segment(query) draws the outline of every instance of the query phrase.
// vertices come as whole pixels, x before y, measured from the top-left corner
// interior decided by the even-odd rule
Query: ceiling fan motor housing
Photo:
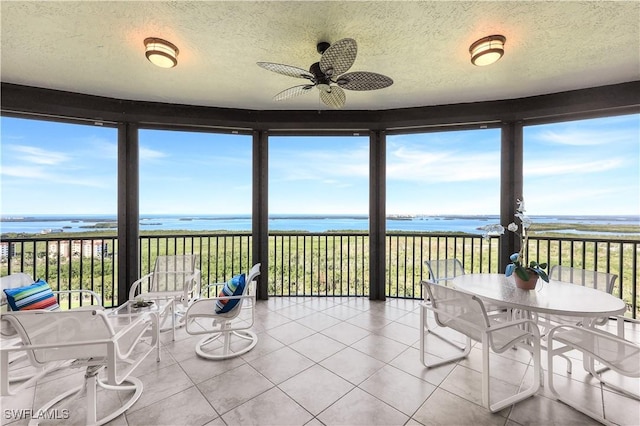
[[[330,46],[330,43],[326,42],[319,42],[317,45],[317,51],[319,54],[323,54]]]
[[[309,70],[310,73],[314,75],[316,84],[321,84],[330,85],[331,81],[330,77],[324,74],[320,68],[320,66],[319,62],[315,62],[317,63],[312,64]]]

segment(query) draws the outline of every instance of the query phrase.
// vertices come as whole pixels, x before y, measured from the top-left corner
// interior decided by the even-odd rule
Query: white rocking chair
[[[138,400],[142,393],[143,385],[140,380],[130,375],[152,350],[158,350],[158,316],[151,313],[142,314],[124,328],[115,330],[106,312],[98,310],[53,311],[33,310],[4,313],[2,318],[8,321],[18,333],[22,342],[22,346],[3,347],[0,351],[0,360],[2,376],[2,396],[11,395],[8,384],[8,366],[10,353],[16,351],[26,351],[32,364],[40,368],[42,372],[26,381],[31,385],[49,371],[46,367],[52,363],[71,361],[65,366],[72,368],[86,368],[83,384],[67,391],[61,391],[59,395],[34,412],[48,412],[66,399],[74,400],[86,394],[86,425],[105,424],[122,414]],[[98,387],[111,391],[128,391],[133,393],[118,409],[98,419]],[[39,419],[35,418],[28,424],[37,424]],[[98,376],[104,371],[104,379]]]
[[[252,267],[244,280],[244,288],[239,295],[224,295],[221,291],[225,283],[218,283],[207,286],[203,289],[210,289],[216,292],[217,297],[202,298],[194,302],[186,312],[186,330],[188,334],[195,335],[207,334],[204,338],[197,343],[196,348],[197,355],[206,359],[219,360],[239,356],[254,348],[258,340],[257,335],[251,330],[255,317],[255,280],[260,274],[260,263]],[[235,303],[235,306],[226,312],[216,313],[216,307],[220,308],[222,304]]]

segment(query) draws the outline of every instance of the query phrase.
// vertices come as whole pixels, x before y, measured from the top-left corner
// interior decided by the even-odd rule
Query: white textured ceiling
[[[371,71],[387,75],[395,81],[390,88],[366,92],[347,91],[346,110],[374,110],[515,98],[640,80],[640,1],[449,1],[113,1],[24,1],[1,1],[1,81],[123,99],[258,110],[302,110],[325,109],[316,92],[276,103],[271,98],[282,90],[307,81],[270,72],[255,65],[260,60],[306,68],[320,59],[315,47],[318,41],[332,42],[347,37],[357,40],[358,52],[352,71]],[[506,35],[506,54],[498,63],[485,67],[472,66],[467,48],[474,41],[490,34]],[[145,59],[143,41],[147,37],[161,37],[179,46],[178,67],[171,69],[159,69]]]

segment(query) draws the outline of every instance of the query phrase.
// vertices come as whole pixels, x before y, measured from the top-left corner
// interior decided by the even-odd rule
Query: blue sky
[[[525,127],[525,193],[527,213],[533,215],[565,215],[640,214],[640,115],[622,116]],[[115,129],[90,125],[75,125],[2,117],[1,122],[1,215],[6,216],[32,214],[115,214],[117,210],[117,134]],[[500,132],[496,129],[387,136],[387,214],[497,214],[499,199]],[[140,132],[140,211],[144,214],[249,214],[251,210],[251,158],[252,142],[250,136],[146,130]],[[326,214],[368,214],[369,137],[271,137],[269,151],[269,207],[271,213]]]

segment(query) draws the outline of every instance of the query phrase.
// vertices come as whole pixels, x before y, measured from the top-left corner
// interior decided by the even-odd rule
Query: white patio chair
[[[21,272],[8,275],[0,278],[0,310],[4,313],[12,310],[11,305],[8,301],[5,289],[14,289],[25,288],[35,283],[31,276]],[[27,356],[25,352],[14,352],[9,358],[9,364],[12,368],[8,373],[10,383],[21,382],[26,380],[38,373],[32,366],[25,362],[27,360]],[[59,297],[63,294],[70,298],[73,293],[80,297],[87,296],[90,298],[90,303],[73,309],[103,309],[101,297],[96,293],[90,290],[69,290],[51,291],[51,293],[60,302]],[[1,346],[20,346],[21,342],[17,332],[11,324],[3,318],[0,321],[0,326]],[[21,300],[22,309],[31,309],[38,304],[24,303]],[[61,307],[53,305],[48,308],[52,310],[59,310]],[[37,299],[30,302],[37,302]]]
[[[211,284],[202,289],[215,292],[219,296],[200,299],[194,302],[189,308],[186,315],[187,333],[193,335],[207,334],[204,338],[197,343],[196,348],[197,355],[206,359],[219,360],[239,356],[251,350],[256,345],[258,340],[257,336],[251,329],[255,319],[255,293],[256,279],[260,274],[260,263],[252,267],[246,276],[243,274],[232,279],[244,283],[242,289],[239,285],[233,292],[226,283]]]
[[[428,260],[424,262],[428,269],[431,281],[440,284],[444,285],[443,280],[445,282],[449,281],[457,276],[462,275],[466,273],[462,264],[457,258],[449,258],[443,259]]]
[[[62,362],[71,362],[65,367],[74,368],[86,368],[83,384],[68,390],[61,389],[56,397],[33,412],[41,413],[48,412],[65,400],[72,401],[85,396],[85,407],[80,411],[86,411],[85,425],[99,425],[109,422],[130,408],[142,396],[143,384],[139,379],[129,376],[132,372],[158,344],[157,334],[158,316],[150,313],[140,315],[124,328],[114,329],[105,310],[84,310],[54,311],[35,310],[4,313],[2,318],[10,322],[21,338],[22,347],[3,347],[0,351],[0,360],[2,376],[2,396],[14,394],[9,388],[7,376],[9,353],[16,351],[26,351],[32,364],[40,368],[42,373],[29,379],[27,383],[32,384],[46,374],[48,364]],[[98,396],[105,393],[98,393],[98,387],[108,391],[119,391],[114,400],[123,401],[118,408],[100,418],[97,411],[112,404],[98,403]],[[128,398],[122,391],[133,392]],[[29,424],[37,424],[38,419],[33,419]]]
[[[482,344],[482,397],[483,405],[492,412],[496,412],[508,406],[534,395],[540,387],[541,370],[540,361],[540,336],[534,321],[526,319],[511,321],[505,321],[503,316],[500,320],[488,316],[483,302],[476,296],[451,288],[428,281],[422,281],[423,286],[431,301],[431,304],[421,303],[421,336],[420,341],[421,361],[428,369],[464,358],[470,353],[472,339]],[[497,402],[491,403],[490,374],[490,352],[501,353],[515,346],[523,348],[532,353],[534,370],[532,385],[528,388]],[[456,353],[434,362],[426,362],[428,335],[432,330],[425,326],[427,318],[427,310],[432,311],[436,322],[441,327],[447,327],[460,333],[466,338],[466,348],[461,352],[455,343],[438,335],[437,337],[452,345]]]
[[[613,290],[614,284],[618,276],[615,274],[582,269],[580,268],[558,265],[554,265],[549,272],[549,279],[555,280],[591,288],[612,294]],[[543,335],[545,335],[551,327],[562,324],[569,324],[582,325],[583,319],[581,318],[553,315],[544,315],[539,319],[539,323],[544,329]],[[607,324],[609,318],[605,317],[592,320],[590,324],[583,324],[590,326],[598,325],[599,326]]]
[[[460,260],[456,258],[448,258],[444,259],[428,260],[424,262],[428,268],[430,279],[433,282],[443,285],[449,286],[451,285],[450,281],[458,276],[467,274]],[[509,314],[508,309],[495,305],[485,303],[485,307],[492,315],[496,313],[501,313],[505,315]]]
[[[200,271],[197,267],[198,255],[170,255],[168,256],[157,256],[153,271],[134,282],[129,290],[129,302],[133,302],[140,299],[157,301],[173,299],[175,303],[175,312],[170,312],[161,318],[161,330],[166,331],[177,327],[184,326],[184,315],[191,302],[199,297],[200,291]],[[167,320],[171,320],[171,327],[165,324]]]
[[[592,288],[612,294],[615,282],[618,276],[615,274],[588,270],[579,268],[560,265],[553,265],[549,272],[549,278],[555,280],[576,284]]]
[[[613,424],[600,415],[571,397],[571,393],[567,392],[558,393],[554,386],[553,357],[575,349],[582,352],[583,357],[594,359],[607,368],[606,376],[600,372],[590,371],[602,384],[639,401],[640,399],[638,391],[640,384],[638,380],[633,380],[640,378],[640,346],[636,343],[621,338],[613,334],[597,329],[593,329],[572,325],[559,325],[549,331],[547,344],[548,368],[548,387],[554,397],[570,406],[604,424]],[[635,388],[635,392],[626,387],[615,384],[612,376],[616,375],[631,378],[633,382],[627,384]]]

